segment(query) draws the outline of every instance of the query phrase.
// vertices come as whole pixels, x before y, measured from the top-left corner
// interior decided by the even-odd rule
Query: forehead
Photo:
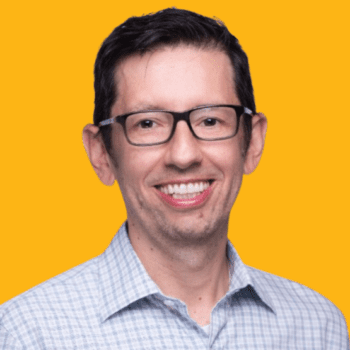
[[[183,110],[206,104],[232,103],[237,104],[239,102],[235,92],[234,81],[234,70],[227,54],[220,50],[214,49],[199,48],[192,46],[179,45],[175,47],[164,47],[142,55],[135,55],[127,58],[118,65],[115,75],[115,81],[117,89],[117,100],[111,111],[126,113],[134,110],[155,108],[160,109],[166,109]]]

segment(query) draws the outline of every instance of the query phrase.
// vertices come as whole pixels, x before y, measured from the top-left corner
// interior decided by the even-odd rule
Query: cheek
[[[118,153],[117,162],[118,160],[118,167],[116,176],[119,183],[128,193],[137,193],[134,195],[141,195],[144,191],[144,186],[146,186],[147,180],[150,174],[154,173],[154,169],[156,168],[158,156],[149,150],[146,150],[145,148],[133,146],[128,144],[123,146]]]
[[[213,145],[208,151],[208,155],[217,168],[220,169],[225,177],[229,176],[230,177],[234,176],[239,173],[243,172],[244,158],[242,153],[242,149],[240,140],[228,139],[229,140],[222,141],[221,140],[222,144]],[[231,142],[233,140],[236,142]]]

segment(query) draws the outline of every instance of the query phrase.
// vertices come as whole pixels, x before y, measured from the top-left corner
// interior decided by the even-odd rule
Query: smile
[[[175,207],[181,208],[197,206],[203,203],[210,193],[212,188],[211,185],[213,182],[213,180],[203,180],[199,181],[195,181],[186,183],[175,183],[160,185],[156,187],[160,196],[164,200],[169,204]]]

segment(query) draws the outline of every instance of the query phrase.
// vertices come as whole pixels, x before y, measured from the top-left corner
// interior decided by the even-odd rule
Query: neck
[[[187,245],[164,241],[156,242],[148,239],[147,235],[137,232],[133,226],[129,224],[129,236],[134,249],[139,258],[150,276],[165,295],[179,299],[186,304],[190,315],[195,321],[201,325],[210,323],[210,315],[211,311],[215,305],[228,291],[229,281],[228,262],[226,254],[227,240],[227,225],[223,230],[219,230],[203,243]],[[157,237],[162,237],[161,233]]]

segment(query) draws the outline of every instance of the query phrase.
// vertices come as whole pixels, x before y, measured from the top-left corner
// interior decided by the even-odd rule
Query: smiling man
[[[247,58],[237,41],[220,22],[184,10],[168,9],[152,15],[130,19],[115,29],[102,45],[95,66],[95,106],[94,123],[84,127],[83,141],[92,165],[103,184],[110,185],[118,181],[127,208],[127,222],[122,226],[109,247],[102,255],[35,288],[3,305],[0,311],[0,349],[246,349],[346,349],[348,345],[346,324],[339,310],[325,298],[303,286],[244,265],[227,237],[229,215],[240,188],[243,174],[250,174],[256,167],[262,154],[267,124],[265,116],[256,112]]]

